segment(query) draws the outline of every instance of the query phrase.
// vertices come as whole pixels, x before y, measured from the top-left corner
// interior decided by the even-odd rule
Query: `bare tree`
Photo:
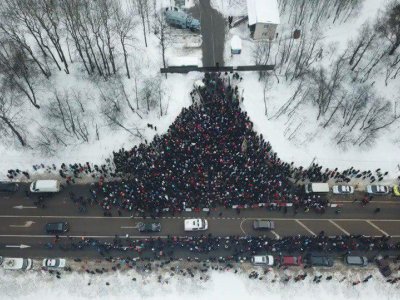
[[[129,40],[131,43],[133,40],[131,33],[132,29],[136,26],[134,19],[133,11],[131,10],[127,13],[122,10],[120,4],[115,7],[115,29],[119,38],[120,43],[122,47],[124,58],[126,72],[129,79],[131,78],[130,73],[128,61],[128,53],[127,49]]]
[[[146,14],[148,17],[148,6],[149,4],[147,0],[131,0],[133,1],[140,16],[142,21],[143,32],[145,45],[147,47],[146,27]],[[150,29],[150,26],[148,26],[147,30],[149,33]]]
[[[162,56],[163,63],[163,67],[166,68],[166,62],[165,53],[171,42],[171,32],[169,24],[166,21],[165,17],[161,14],[156,14],[155,18],[155,22],[153,26],[154,33],[157,38],[158,38]],[[165,76],[167,77],[167,75],[165,72]]]
[[[393,55],[398,47],[400,46],[400,4],[398,0],[394,0],[390,2],[385,11],[378,20],[376,27],[377,32],[389,42],[388,55]]]
[[[10,89],[17,90],[27,97],[30,102],[34,107],[39,109],[40,107],[37,102],[36,94],[34,84],[34,79],[36,72],[34,66],[30,64],[26,55],[13,41],[2,41],[0,48],[0,74],[4,74],[4,79]]]
[[[0,137],[6,138],[8,136],[12,136],[16,137],[19,142],[23,147],[27,146],[26,138],[24,135],[25,129],[21,123],[20,112],[20,108],[21,104],[19,100],[17,95],[13,94],[11,90],[7,89],[3,84],[0,88],[0,133],[1,131]]]

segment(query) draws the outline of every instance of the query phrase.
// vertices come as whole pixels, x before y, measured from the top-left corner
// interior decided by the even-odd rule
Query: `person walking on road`
[[[375,214],[379,213],[381,210],[380,208],[376,208],[374,211]]]

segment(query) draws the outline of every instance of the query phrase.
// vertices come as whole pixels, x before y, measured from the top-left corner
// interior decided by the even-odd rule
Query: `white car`
[[[65,259],[55,258],[48,258],[43,260],[43,267],[50,268],[64,268],[66,265],[66,261]]]
[[[28,270],[32,269],[33,265],[33,263],[32,259],[28,258],[8,258],[6,257],[2,259],[2,267],[7,270]]]
[[[187,231],[203,231],[208,229],[208,224],[207,220],[203,219],[188,219],[184,221],[184,230]]]
[[[390,188],[388,186],[382,185],[368,185],[366,190],[368,194],[381,195],[388,194],[390,192]]]
[[[353,194],[354,192],[354,187],[350,186],[342,185],[336,185],[332,187],[332,190],[333,194],[342,194],[344,195],[349,194]]]
[[[274,257],[271,255],[257,255],[259,256],[254,256],[251,258],[251,262],[255,265],[265,266],[273,266],[274,264]]]

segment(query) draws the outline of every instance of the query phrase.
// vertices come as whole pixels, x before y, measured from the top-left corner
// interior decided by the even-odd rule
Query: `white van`
[[[207,230],[208,228],[208,224],[207,220],[203,219],[188,219],[184,221],[184,230],[187,231],[200,231]]]
[[[309,194],[310,193],[329,193],[330,191],[328,183],[310,183],[305,185],[305,193]]]
[[[33,263],[32,259],[28,258],[9,258],[5,257],[2,262],[2,267],[7,270],[28,270],[32,269],[33,265]]]
[[[33,193],[52,193],[59,192],[60,190],[60,182],[57,180],[37,180],[33,182],[32,182],[30,186],[30,191]]]

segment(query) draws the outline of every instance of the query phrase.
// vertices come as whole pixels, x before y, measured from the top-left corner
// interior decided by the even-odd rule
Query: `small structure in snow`
[[[242,42],[240,38],[236,35],[234,35],[231,40],[231,54],[240,54],[241,52],[242,46]]]
[[[277,0],[247,0],[248,17],[249,21],[249,26],[251,33],[252,37],[257,40],[262,39],[266,39],[273,40],[275,37],[277,25],[280,24],[279,10]]]

